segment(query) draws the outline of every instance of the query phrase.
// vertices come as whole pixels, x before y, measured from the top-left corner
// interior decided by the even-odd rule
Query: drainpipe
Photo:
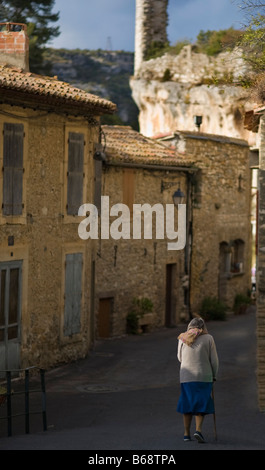
[[[192,315],[190,303],[190,296],[191,274],[192,248],[193,242],[193,221],[192,198],[192,174],[188,173],[187,176],[187,202],[186,211],[187,215],[186,220],[186,235],[185,258],[185,273],[188,277],[188,294],[187,292],[188,311],[189,319],[192,320]]]

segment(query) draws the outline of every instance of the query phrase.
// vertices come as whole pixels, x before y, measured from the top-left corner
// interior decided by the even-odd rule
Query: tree
[[[252,67],[255,72],[260,73],[265,71],[265,2],[261,0],[244,0],[240,2],[239,8],[245,13],[246,23],[243,28],[244,32],[240,41],[239,44],[243,51],[243,57]]]
[[[201,30],[197,37],[196,45],[199,52],[203,52],[210,56],[216,55],[225,50],[229,49],[233,49],[236,45],[240,36],[242,35],[242,32],[234,29],[232,26],[231,28],[223,30],[215,31],[216,30],[210,31],[212,30],[205,31]]]
[[[58,26],[50,26],[50,23],[54,23],[58,21],[59,17],[59,13],[53,13],[52,10],[54,6],[55,0],[0,0],[0,16],[1,22],[14,22],[27,24],[27,31],[29,38],[30,71],[37,73],[44,73],[48,74],[50,71],[50,64],[45,62],[44,55],[46,48],[46,44],[51,40],[60,34]]]

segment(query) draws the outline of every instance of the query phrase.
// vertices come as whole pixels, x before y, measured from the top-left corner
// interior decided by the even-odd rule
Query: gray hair
[[[188,325],[187,330],[194,328],[205,329],[205,323],[203,319],[199,317],[195,317],[197,318],[193,318]]]

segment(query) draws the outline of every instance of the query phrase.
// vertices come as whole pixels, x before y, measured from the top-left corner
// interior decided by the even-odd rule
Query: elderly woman
[[[177,407],[177,411],[183,414],[184,428],[184,441],[191,441],[190,428],[192,420],[192,416],[195,415],[196,429],[194,436],[200,444],[205,442],[202,433],[203,420],[205,415],[214,413],[214,405],[212,397],[212,390],[213,382],[216,378],[219,364],[215,343],[213,337],[208,333],[203,318],[194,318],[189,324],[186,332],[179,335],[178,352],[178,360],[181,362],[180,371],[181,395]]]

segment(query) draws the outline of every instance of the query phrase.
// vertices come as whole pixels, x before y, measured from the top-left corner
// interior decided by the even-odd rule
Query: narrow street
[[[180,389],[178,378],[179,365],[176,359],[176,337],[186,326],[170,329],[163,329],[154,333],[140,336],[132,336],[97,342],[95,349],[88,358],[69,365],[62,366],[46,373],[48,431],[44,432],[36,427],[29,435],[15,434],[11,437],[4,437],[1,432],[0,450],[46,450],[50,449],[65,450],[132,450],[147,451],[208,450],[260,450],[265,448],[263,433],[265,428],[265,414],[258,411],[256,383],[256,327],[255,310],[241,316],[229,316],[227,321],[210,322],[207,326],[209,331],[215,338],[220,361],[220,372],[215,388],[216,421],[218,441],[214,437],[213,415],[205,417],[203,433],[207,443],[199,444],[195,441],[183,443],[182,416],[175,411]]]

